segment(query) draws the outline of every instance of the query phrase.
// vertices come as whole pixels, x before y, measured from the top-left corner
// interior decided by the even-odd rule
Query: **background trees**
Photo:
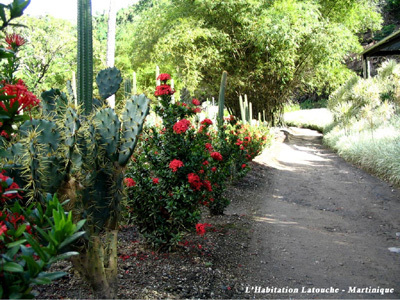
[[[227,70],[229,75],[229,81],[227,93],[227,106],[235,114],[239,114],[238,95],[247,94],[253,103],[254,113],[265,109],[271,121],[281,109],[283,104],[294,92],[302,94],[312,91],[320,92],[330,92],[348,77],[349,72],[344,64],[344,60],[349,52],[356,52],[362,50],[357,34],[369,29],[378,30],[381,20],[376,0],[361,1],[351,0],[334,1],[330,0],[308,1],[283,0],[269,1],[237,0],[220,1],[203,0],[165,0],[155,1],[150,5],[146,0],[147,5],[132,22],[121,24],[124,32],[129,32],[130,40],[121,39],[117,52],[117,63],[129,69],[125,55],[130,57],[131,68],[145,78],[138,81],[146,90],[149,65],[152,70],[155,64],[162,66],[164,71],[170,72],[199,97],[205,97],[217,94],[218,78],[222,69]]]

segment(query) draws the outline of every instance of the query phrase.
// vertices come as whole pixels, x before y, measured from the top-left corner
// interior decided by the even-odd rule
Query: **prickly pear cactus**
[[[144,120],[147,115],[149,111],[149,99],[145,97],[145,94],[131,96],[133,97],[126,102],[126,107],[122,115],[122,123],[123,121],[121,136],[121,145],[118,160],[119,166],[125,166],[128,162],[129,159],[132,154],[137,143],[137,139],[140,132],[142,131]]]
[[[98,86],[100,95],[102,99],[106,99],[115,94],[118,90],[122,81],[121,73],[120,72],[117,68],[113,67],[112,68],[108,68],[101,71],[100,71],[96,77],[96,82]]]

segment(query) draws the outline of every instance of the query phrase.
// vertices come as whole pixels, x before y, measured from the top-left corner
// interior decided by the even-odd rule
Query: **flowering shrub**
[[[40,102],[34,94],[30,92],[23,81],[14,77],[14,74],[18,67],[18,59],[17,54],[21,46],[25,44],[26,40],[17,34],[12,34],[5,37],[5,41],[7,46],[6,48],[12,51],[13,55],[8,58],[7,62],[4,66],[0,82],[0,135],[8,139],[9,139],[11,134],[14,130],[12,125],[19,123],[28,119],[27,115],[21,113],[22,111],[27,112],[26,111],[30,112],[32,108],[38,106]]]
[[[214,160],[214,164],[211,168],[211,172],[210,179],[213,184],[213,196],[208,205],[211,214],[216,215],[223,214],[225,208],[229,205],[230,201],[223,196],[227,183],[240,179],[250,170],[248,164],[254,157],[258,155],[267,144],[268,140],[268,129],[262,126],[258,127],[240,124],[233,116],[231,116],[223,121],[225,122],[220,124],[218,132],[213,132],[213,138],[215,149],[219,151],[210,153]]]
[[[162,81],[161,88],[157,87],[155,95],[160,97],[160,103],[155,109],[156,113],[163,119],[162,127],[152,127],[145,129],[139,146],[140,150],[136,156],[127,173],[128,178],[132,179],[137,184],[128,186],[128,205],[132,210],[131,215],[133,220],[145,237],[156,247],[171,246],[179,242],[184,232],[195,229],[195,225],[200,217],[200,205],[208,203],[212,195],[212,185],[209,178],[211,172],[204,162],[213,160],[210,153],[211,139],[208,135],[208,127],[205,126],[203,132],[198,132],[190,120],[199,110],[199,101],[195,98],[191,104],[179,103],[171,103],[171,96],[174,92],[167,83],[170,78],[169,74],[161,74],[158,79]],[[216,153],[217,159],[222,159]]]

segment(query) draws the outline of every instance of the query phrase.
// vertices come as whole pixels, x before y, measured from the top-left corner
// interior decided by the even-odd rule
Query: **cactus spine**
[[[218,117],[219,121],[223,122],[224,112],[224,107],[225,93],[227,81],[227,72],[225,71],[223,71],[221,81],[219,94],[218,111]]]

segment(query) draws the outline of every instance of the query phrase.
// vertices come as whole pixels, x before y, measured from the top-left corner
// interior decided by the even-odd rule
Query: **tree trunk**
[[[79,256],[72,258],[72,260],[74,267],[80,274],[91,286],[95,297],[99,299],[115,299],[117,296],[117,258],[117,240],[118,230],[114,230],[110,231],[107,231],[104,235],[92,234],[88,246]]]
[[[114,67],[115,63],[115,47],[116,25],[116,11],[115,0],[110,0],[109,5],[108,27],[107,44],[107,57],[106,61],[107,67]],[[107,99],[109,104],[111,108],[115,108],[115,95],[113,95]]]

